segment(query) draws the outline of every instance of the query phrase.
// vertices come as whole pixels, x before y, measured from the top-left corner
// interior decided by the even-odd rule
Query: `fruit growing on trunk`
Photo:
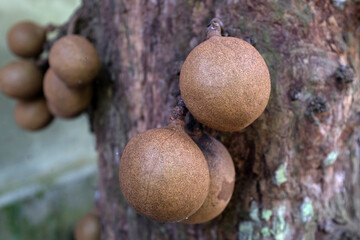
[[[16,123],[21,127],[27,130],[38,130],[43,128],[51,122],[53,118],[47,108],[45,98],[39,98],[39,99],[27,101],[19,101],[16,106],[14,111],[15,119]]]
[[[4,94],[8,95],[7,96],[19,99],[28,99],[36,96],[40,94],[42,90],[42,74],[34,62],[27,60],[19,60],[10,63],[3,67],[0,71],[0,88]]]
[[[123,153],[120,164],[119,176],[120,184],[124,196],[128,202],[138,213],[156,221],[163,222],[173,222],[180,221],[190,216],[199,209],[204,202],[208,194],[209,186],[209,170],[205,158],[201,151],[184,130],[183,126],[179,124],[171,124],[166,127],[155,129],[151,129],[132,138],[127,145]]]
[[[70,87],[79,87],[87,85],[93,81],[98,72],[100,67],[100,63],[98,55],[96,50],[92,44],[85,38],[80,36],[74,35],[69,35],[59,39],[52,47],[49,54],[49,60],[50,66],[56,74],[58,76]]]
[[[220,142],[208,134],[203,134],[199,135],[192,135],[192,138],[202,151],[209,166],[210,178],[210,183],[209,192],[207,197],[201,208],[187,219],[181,222],[189,224],[203,223],[211,220],[223,212],[230,200],[234,189],[235,177],[235,168],[231,157],[225,146]]]
[[[238,131],[246,127],[259,117],[264,110],[268,102],[270,94],[270,77],[268,69],[265,62],[258,51],[248,43],[240,39],[232,37],[223,37],[217,34],[207,34],[210,38],[193,49],[188,56],[182,67],[180,75],[180,87],[182,97],[188,109],[198,121],[214,129],[227,132]]]
[[[79,220],[76,226],[75,233],[75,239],[78,240],[100,240],[100,226],[99,219],[95,213],[91,212],[89,213],[88,213]]]
[[[92,86],[86,86],[82,88],[72,89],[67,86],[54,72],[51,68],[50,68],[45,75],[44,82],[44,93],[49,103],[54,108],[50,108],[53,114],[60,117],[64,117],[69,118],[75,116],[79,114],[87,108],[90,103],[92,95]]]
[[[36,57],[42,52],[44,44],[46,40],[46,29],[30,21],[24,21],[18,23],[11,27],[12,28],[8,31],[7,38],[7,42],[10,49],[13,53],[21,57],[28,58],[32,57]]]

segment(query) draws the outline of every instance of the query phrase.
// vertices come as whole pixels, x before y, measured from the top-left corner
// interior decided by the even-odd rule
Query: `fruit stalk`
[[[180,95],[177,105],[173,108],[169,121],[169,124],[179,124],[183,126],[185,125],[185,118],[188,111],[188,110],[185,105],[184,101],[182,99]]]
[[[220,19],[216,18],[213,18],[210,22],[207,27],[207,35],[206,39],[208,39],[214,36],[222,36],[223,27],[223,23]]]
[[[199,139],[203,134],[203,129],[201,125],[194,117],[190,112],[189,116],[189,120],[186,125],[186,127],[187,131],[191,138],[195,139]]]
[[[69,22],[67,30],[67,35],[74,34],[76,29],[76,25],[82,13],[82,9],[81,7],[79,8],[74,12],[69,21]]]

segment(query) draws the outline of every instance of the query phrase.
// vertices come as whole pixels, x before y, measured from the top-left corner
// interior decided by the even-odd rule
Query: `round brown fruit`
[[[69,119],[74,118],[80,115],[81,113],[81,112],[73,114],[69,114],[68,112],[59,110],[55,105],[48,101],[47,100],[47,105],[48,109],[52,115],[60,118]]]
[[[183,65],[180,75],[180,88],[182,97],[188,109],[198,121],[214,129],[227,132],[238,131],[246,127],[259,117],[264,110],[269,100],[271,84],[269,72],[265,62],[257,50],[252,46],[243,40],[231,37],[213,36],[192,50]]]
[[[78,240],[100,240],[100,225],[98,217],[93,213],[88,213],[78,221],[75,231],[75,239]]]
[[[69,118],[76,116],[86,109],[89,105],[91,101],[92,93],[92,86],[90,85],[83,88],[72,89],[67,86],[54,72],[51,68],[45,73],[44,84],[44,93],[47,100],[52,107],[50,107],[51,112],[56,116],[60,117]]]
[[[26,99],[34,97],[40,94],[42,90],[42,74],[34,62],[26,60],[20,60],[9,63],[0,70],[0,88],[4,94],[8,95],[7,96],[19,99]]]
[[[58,76],[70,87],[77,87],[86,85],[90,83],[96,76],[98,72],[100,67],[100,63],[98,55],[96,50],[92,44],[85,38],[80,36],[74,35],[70,35],[63,37],[56,42],[51,49],[49,55],[49,62],[51,67]]]
[[[28,101],[19,101],[16,106],[14,111],[15,119],[16,123],[21,127],[27,130],[32,130],[32,131],[41,129],[48,125],[52,120],[53,118],[47,108],[45,98],[39,98],[39,99]]]
[[[214,138],[204,133],[200,138],[193,138],[196,143],[202,151],[207,161],[210,172],[210,186],[208,195],[204,203],[199,210],[192,215],[187,219],[181,221],[188,224],[194,224],[203,223],[211,220],[223,212],[230,200],[234,189],[235,177],[235,168],[231,157],[225,146]]]
[[[165,128],[151,129],[132,138],[126,146],[121,159],[119,174],[120,185],[124,196],[130,205],[140,214],[158,222],[173,222],[182,220],[191,215],[201,207],[208,193],[209,185],[209,170],[204,156],[198,147],[184,131],[183,127],[179,125],[171,124]]]
[[[30,57],[36,57],[42,52],[44,44],[46,40],[46,29],[32,22],[28,21],[24,21],[18,23],[11,27],[12,28],[8,31],[7,38],[7,42],[9,47],[13,53],[21,57],[27,58]]]

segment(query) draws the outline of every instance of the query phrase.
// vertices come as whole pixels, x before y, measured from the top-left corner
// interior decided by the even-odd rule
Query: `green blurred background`
[[[0,93],[0,240],[73,239],[73,232],[76,222],[83,214],[92,209],[95,195],[96,171],[96,153],[94,149],[95,141],[89,130],[88,118],[84,115],[70,121],[57,119],[47,128],[38,132],[28,132],[21,129],[14,123],[13,112],[16,101],[8,98]],[[0,0],[0,68],[15,59],[8,49],[6,43],[6,33],[10,26],[21,20],[32,20],[43,25],[50,23],[61,24],[67,21],[72,13],[80,4],[80,0]]]

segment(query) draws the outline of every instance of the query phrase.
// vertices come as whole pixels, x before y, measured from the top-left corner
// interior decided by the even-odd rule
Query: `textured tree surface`
[[[96,95],[90,115],[93,129],[96,135],[99,155],[99,179],[97,205],[101,215],[102,239],[327,239],[360,239],[360,106],[359,73],[360,65],[359,18],[360,6],[358,1],[322,1],[254,0],[202,1],[160,0],[150,1],[128,0],[83,0],[83,17],[81,34],[88,36],[96,45],[102,64],[101,72],[96,82]],[[138,215],[127,205],[121,194],[118,182],[118,168],[122,151],[129,138],[144,130],[166,125],[171,109],[175,104],[181,66],[189,52],[204,39],[206,25],[214,16],[223,20],[227,34],[254,42],[267,63],[271,74],[272,88],[270,101],[265,111],[258,120],[241,132],[231,133],[210,132],[226,145],[234,160],[237,175],[234,194],[229,205],[223,214],[211,222],[201,225],[159,224]]]

